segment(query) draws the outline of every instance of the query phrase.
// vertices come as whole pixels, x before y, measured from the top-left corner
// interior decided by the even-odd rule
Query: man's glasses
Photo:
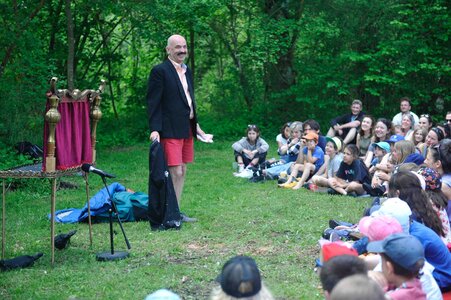
[[[451,123],[451,119],[446,119],[447,124],[448,123]]]

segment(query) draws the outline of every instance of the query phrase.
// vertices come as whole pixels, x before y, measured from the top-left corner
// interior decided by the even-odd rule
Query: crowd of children
[[[247,136],[232,145],[239,168],[235,175],[256,181],[278,179],[278,187],[295,189],[305,188],[314,191],[323,191],[332,194],[373,197],[373,205],[365,211],[366,216],[354,225],[341,222],[332,222],[334,226],[327,231],[327,243],[338,244],[344,252],[337,256],[362,256],[353,264],[348,258],[343,264],[333,259],[321,261],[321,280],[326,287],[326,298],[335,299],[354,299],[355,294],[364,293],[367,299],[379,299],[382,291],[383,299],[439,299],[451,297],[451,229],[449,221],[451,217],[451,128],[451,112],[446,112],[446,121],[435,125],[428,114],[417,115],[411,111],[410,99],[403,97],[400,101],[400,112],[391,120],[384,118],[376,119],[362,112],[361,100],[353,100],[349,114],[333,119],[327,135],[321,136],[319,125],[315,120],[298,121],[285,124],[277,137],[279,160],[265,161],[269,146],[261,137],[259,128],[254,125],[247,128]],[[331,282],[329,276],[349,277],[349,282],[342,282],[349,290],[340,289],[334,295],[335,277],[333,287],[326,286]],[[363,261],[366,267],[355,274],[348,274],[352,264],[358,266]],[[358,290],[358,286],[352,286],[353,282],[366,282],[367,289]],[[347,233],[357,233],[357,238],[349,240]]]

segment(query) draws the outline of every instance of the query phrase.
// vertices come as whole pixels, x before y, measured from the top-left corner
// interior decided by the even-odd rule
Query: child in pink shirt
[[[396,300],[407,299],[426,300],[426,294],[423,292],[420,281],[418,278],[420,269],[423,267],[425,261],[424,254],[424,250],[422,244],[413,236],[403,233],[395,233],[380,241],[370,242],[367,246],[367,252],[380,253],[382,260],[382,269],[384,276],[389,284],[389,287],[386,296],[391,299]]]

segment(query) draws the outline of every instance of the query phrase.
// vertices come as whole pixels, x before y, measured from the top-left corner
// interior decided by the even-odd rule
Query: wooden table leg
[[[5,179],[3,179],[2,182],[2,256],[1,256],[3,260],[5,257],[5,240],[6,236],[5,227],[6,222],[5,220],[6,216],[6,212],[5,195],[6,191],[5,184]]]
[[[51,195],[51,261],[52,267],[54,264],[54,255],[55,249],[54,245],[55,225],[55,216],[56,196],[56,178],[52,178],[51,181],[52,188]]]
[[[88,176],[86,172],[84,175],[84,177],[86,185],[86,194],[88,213],[88,217],[89,231],[90,245],[92,248],[92,241],[93,243],[92,234],[92,228],[91,211],[90,206],[89,191],[89,187]]]

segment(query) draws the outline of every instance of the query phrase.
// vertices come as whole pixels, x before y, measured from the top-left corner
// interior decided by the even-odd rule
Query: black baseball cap
[[[261,289],[261,279],[260,272],[255,261],[251,257],[243,256],[235,256],[227,261],[224,265],[221,273],[216,280],[220,284],[223,291],[227,294],[233,297],[238,298],[251,297],[259,293]]]

